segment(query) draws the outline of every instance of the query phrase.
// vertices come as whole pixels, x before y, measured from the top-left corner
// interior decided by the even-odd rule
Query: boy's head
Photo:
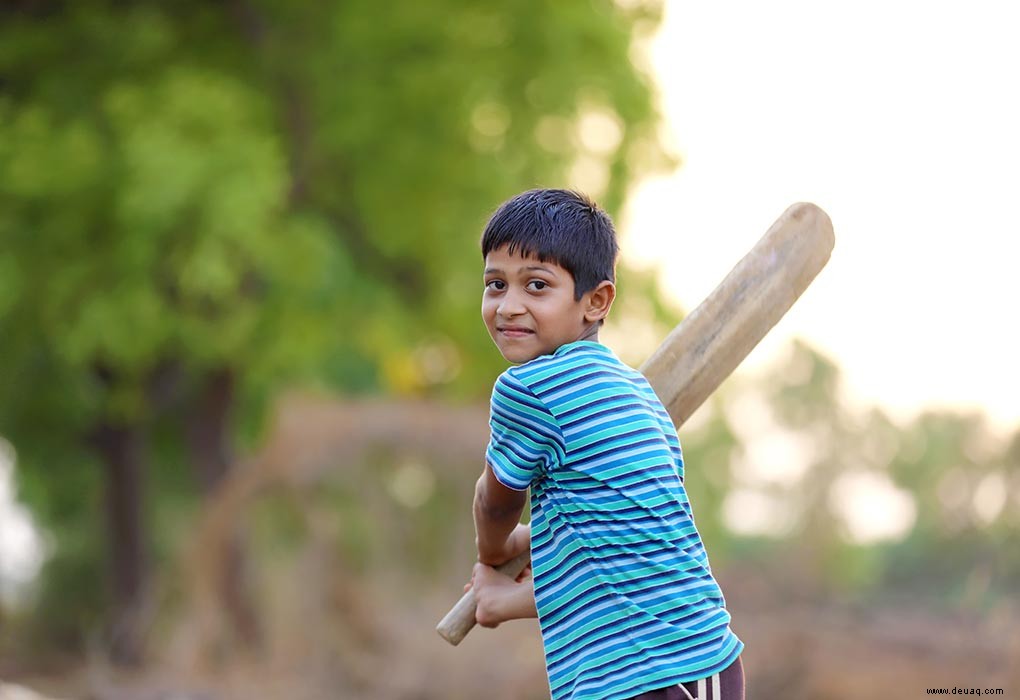
[[[499,207],[486,226],[481,241],[483,259],[493,250],[506,246],[511,254],[518,253],[546,262],[556,263],[571,273],[574,280],[574,294],[576,300],[605,280],[615,283],[615,267],[618,250],[614,226],[610,217],[585,195],[573,191],[554,189],[534,189],[517,195]]]
[[[481,241],[482,253],[485,260],[485,287],[482,310],[488,331],[505,357],[512,362],[524,362],[544,354],[550,354],[563,344],[584,339],[597,340],[597,332],[615,297],[615,265],[618,249],[614,228],[609,216],[584,195],[566,190],[543,189],[524,192],[501,205],[486,226]]]

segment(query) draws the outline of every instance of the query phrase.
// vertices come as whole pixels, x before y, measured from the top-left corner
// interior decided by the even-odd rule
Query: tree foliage
[[[487,213],[505,198],[527,187],[571,184],[571,171],[587,173],[603,203],[615,211],[633,178],[663,162],[656,135],[656,115],[647,78],[629,61],[633,37],[655,25],[658,9],[653,2],[626,9],[605,0],[497,5],[456,0],[431,3],[233,1],[222,3],[76,2],[14,2],[0,10],[0,430],[17,447],[25,496],[68,554],[69,535],[112,506],[96,497],[96,464],[124,454],[158,454],[156,485],[178,484],[181,433],[210,403],[222,409],[212,422],[255,435],[265,401],[286,383],[315,381],[339,389],[480,394],[501,365],[478,324],[478,235]],[[230,435],[206,441],[206,452],[226,449]]]
[[[603,200],[615,209],[633,174],[649,166],[640,155],[656,148],[649,87],[627,58],[634,26],[655,14],[630,15],[610,3],[533,3],[505,8],[462,2],[420,4],[236,2],[218,6],[192,2],[162,10],[149,3],[84,2],[41,9],[35,3],[4,10],[2,70],[6,91],[0,104],[5,356],[14,358],[3,387],[28,374],[25,367],[45,355],[51,371],[64,372],[60,417],[87,421],[97,411],[132,417],[147,411],[146,386],[154,369],[171,360],[187,375],[221,364],[241,368],[252,383],[328,373],[343,386],[387,384],[387,369],[433,338],[454,343],[460,356],[484,356],[476,339],[477,235],[485,216],[500,200],[524,187],[563,183],[582,147],[575,132],[578,119],[594,109],[611,116],[621,133],[600,158],[611,173]],[[457,378],[468,387],[483,373],[465,361]],[[97,373],[112,381],[98,388]]]

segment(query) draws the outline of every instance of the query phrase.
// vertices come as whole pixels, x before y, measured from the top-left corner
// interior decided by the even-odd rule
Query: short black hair
[[[576,300],[606,279],[615,283],[615,267],[618,249],[614,225],[609,215],[587,196],[576,191],[557,189],[534,189],[522,193],[503,203],[491,217],[482,234],[481,243],[483,260],[489,252],[507,246],[510,254],[517,253],[560,265],[571,273],[574,279]]]

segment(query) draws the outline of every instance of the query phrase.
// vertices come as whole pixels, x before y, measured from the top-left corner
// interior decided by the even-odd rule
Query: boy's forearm
[[[485,475],[477,481],[473,507],[473,513],[476,532],[479,561],[492,565],[497,565],[514,556],[509,543],[510,536],[519,522],[523,508],[523,503],[496,503],[488,492]]]
[[[528,579],[526,582],[514,585],[504,602],[502,613],[506,620],[538,618],[538,613],[534,593],[533,579]]]

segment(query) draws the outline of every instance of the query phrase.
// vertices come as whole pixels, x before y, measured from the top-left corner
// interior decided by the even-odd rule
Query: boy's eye
[[[497,291],[501,291],[504,288],[505,284],[502,280],[491,280],[485,284],[487,289],[492,289]]]
[[[539,291],[543,289],[549,285],[545,282],[540,280],[534,280],[530,282],[530,286],[532,286],[535,291]]]

